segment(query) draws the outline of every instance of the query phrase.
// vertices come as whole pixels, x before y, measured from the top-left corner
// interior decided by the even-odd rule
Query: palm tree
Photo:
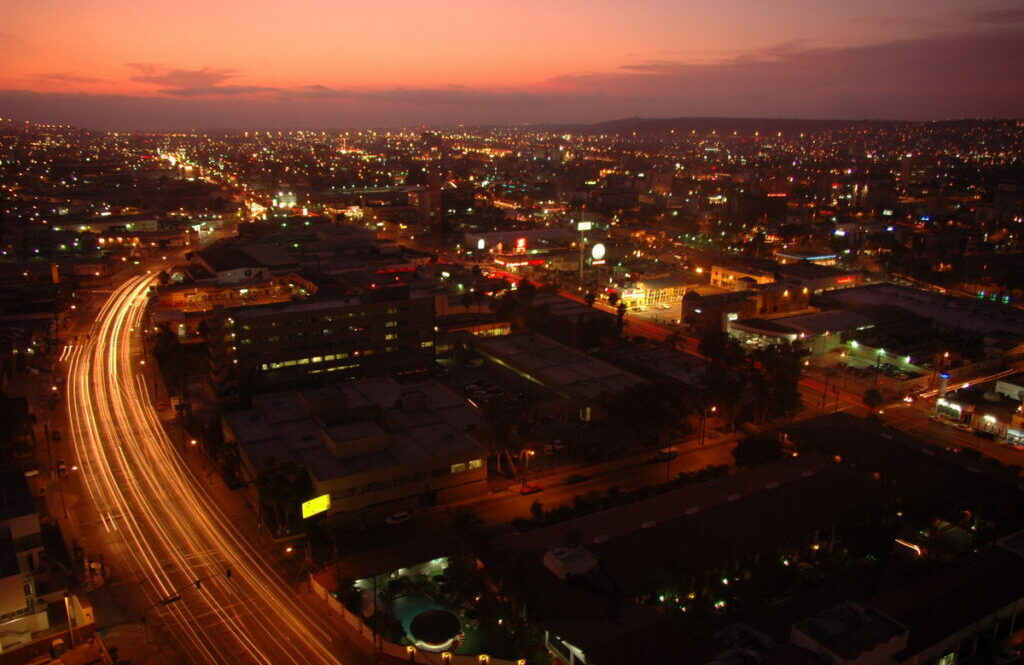
[[[262,504],[270,508],[274,517],[274,525],[276,529],[290,530],[292,518],[302,502],[308,499],[312,492],[312,485],[306,468],[290,460],[284,461],[271,457],[266,460],[256,479],[256,484]]]

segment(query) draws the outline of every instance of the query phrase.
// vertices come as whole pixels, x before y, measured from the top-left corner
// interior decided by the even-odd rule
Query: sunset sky
[[[1019,0],[968,2],[961,0],[734,0],[727,2],[680,0],[581,1],[403,0],[358,3],[344,0],[179,0],[175,2],[128,0],[35,0],[6,4],[0,34],[0,115],[24,120],[73,123],[98,128],[334,127],[464,123],[586,122],[633,116],[721,116],[925,119],[1024,115],[1024,4]]]

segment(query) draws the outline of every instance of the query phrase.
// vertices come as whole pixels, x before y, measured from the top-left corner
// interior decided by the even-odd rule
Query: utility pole
[[[577,230],[579,233],[579,284],[582,289],[584,274],[585,250],[585,239],[584,232],[592,229],[592,222],[581,221],[577,223]]]

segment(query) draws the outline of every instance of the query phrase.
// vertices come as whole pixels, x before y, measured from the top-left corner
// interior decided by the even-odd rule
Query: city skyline
[[[0,78],[0,115],[33,121],[76,124],[97,129],[208,129],[250,127],[338,127],[473,124],[586,123],[625,117],[672,117],[689,116],[920,120],[974,117],[1020,117],[1024,108],[1024,57],[1017,46],[1024,38],[1024,11],[1011,2],[992,2],[968,8],[957,2],[908,2],[895,11],[880,2],[819,7],[800,0],[768,7],[745,2],[725,10],[652,0],[632,6],[525,3],[506,13],[455,0],[427,7],[398,2],[384,19],[372,8],[309,3],[288,12],[267,3],[201,5],[187,2],[174,15],[117,1],[87,8],[60,0],[37,6],[12,8],[0,38],[8,66]]]

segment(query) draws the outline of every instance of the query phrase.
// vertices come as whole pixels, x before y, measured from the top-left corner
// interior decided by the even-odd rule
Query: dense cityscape
[[[482,89],[392,77],[393,88],[357,92],[295,79],[261,84],[240,70],[128,61],[133,85],[167,87],[151,92],[116,88],[102,67],[89,74],[30,74],[20,44],[1,31],[0,45],[38,86],[0,75],[0,665],[1012,665],[1024,652],[1024,123],[1016,73],[960,94],[951,64],[949,101],[985,97],[976,108],[911,96],[880,111],[681,114],[592,121],[625,99],[641,110],[656,97],[624,95],[610,73],[552,75],[547,87],[568,81],[605,81],[608,99],[523,90],[545,121],[520,121],[519,99],[509,87]],[[689,65],[638,56],[628,76],[725,77],[751,65],[783,98],[804,84],[775,70],[850,53],[872,63],[869,46],[808,47],[803,41]],[[309,106],[375,113],[373,103],[424,120],[334,123],[304,121]],[[1011,8],[944,14],[967,24],[1021,24],[1024,14]],[[209,118],[209,130],[147,117],[150,102]],[[838,82],[811,91],[857,107]],[[508,122],[486,122],[492,103],[508,104]],[[79,112],[84,120],[50,125],[49,118]],[[444,95],[462,95],[450,122]],[[221,102],[238,102],[237,129]],[[950,58],[970,44],[947,38]]]

